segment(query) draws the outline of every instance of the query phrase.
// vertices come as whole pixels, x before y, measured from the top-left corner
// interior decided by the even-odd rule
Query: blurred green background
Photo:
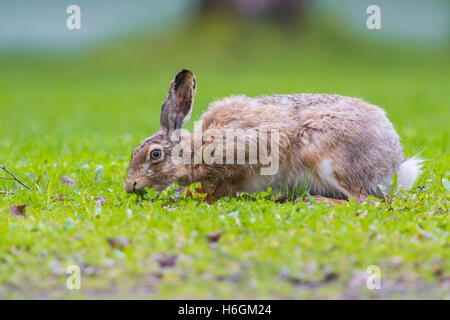
[[[196,119],[212,100],[232,94],[253,95],[308,92],[319,93],[334,93],[360,97],[385,109],[400,133],[407,131],[414,143],[405,143],[414,153],[430,145],[429,138],[443,147],[440,152],[446,152],[449,109],[449,5],[448,1],[380,1],[382,30],[369,30],[366,26],[368,1],[340,1],[338,5],[331,1],[176,1],[115,1],[113,5],[107,1],[78,1],[81,11],[81,30],[67,30],[65,23],[68,15],[65,10],[72,1],[0,1],[0,103],[2,132],[7,133],[1,140],[1,150],[15,150],[14,155],[19,159],[24,156],[16,138],[33,137],[24,141],[57,153],[99,152],[126,159],[133,145],[158,127],[160,107],[173,74],[180,68],[190,68],[197,74],[198,88],[192,119]],[[36,149],[30,146],[31,156]]]

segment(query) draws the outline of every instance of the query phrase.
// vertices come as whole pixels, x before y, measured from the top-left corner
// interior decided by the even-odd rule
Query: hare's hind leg
[[[326,159],[321,161],[318,165],[317,173],[325,191],[326,195],[337,195],[338,197],[342,195],[349,199],[353,198],[359,203],[363,202],[368,199],[368,195],[366,189],[361,181],[351,181],[351,177],[338,169],[331,159]]]

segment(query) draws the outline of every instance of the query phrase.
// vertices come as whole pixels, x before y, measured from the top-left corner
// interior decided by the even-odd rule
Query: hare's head
[[[196,82],[195,77],[191,71],[187,70],[180,70],[171,82],[169,91],[163,103],[160,120],[161,129],[143,141],[142,144],[134,149],[131,156],[131,160],[124,185],[125,191],[129,193],[136,192],[144,192],[146,187],[155,189],[161,191],[171,184],[175,182],[181,177],[186,174],[186,168],[179,165],[172,159],[171,153],[174,145],[171,139],[172,134],[174,130],[181,129],[184,123],[189,120],[192,109],[196,86]]]

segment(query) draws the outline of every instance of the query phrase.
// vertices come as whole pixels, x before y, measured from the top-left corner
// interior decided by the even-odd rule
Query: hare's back
[[[302,93],[304,94],[260,96],[252,98],[244,95],[232,96],[213,102],[210,106],[209,110],[202,115],[203,128],[240,128],[244,129],[255,128],[267,128],[300,127],[306,120],[306,122],[316,119],[331,121],[336,124],[341,124],[344,122],[350,121],[358,123],[368,121],[387,121],[383,110],[360,99],[336,95]]]

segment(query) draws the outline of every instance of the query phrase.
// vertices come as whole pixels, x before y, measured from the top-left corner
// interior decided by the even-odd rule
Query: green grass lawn
[[[449,127],[450,111],[450,50],[419,48],[400,43],[394,44],[370,38],[352,38],[339,33],[308,27],[303,34],[259,26],[213,23],[206,25],[198,24],[155,38],[124,39],[114,44],[102,44],[83,54],[4,54],[0,56],[0,162],[32,188],[30,192],[7,180],[0,180],[0,188],[15,194],[0,194],[0,298],[415,298],[450,298],[449,193],[441,181],[450,179]],[[174,196],[170,190],[155,202],[149,194],[144,201],[123,191],[123,182],[132,149],[158,128],[160,107],[174,73],[183,66],[196,72],[198,88],[189,130],[211,101],[231,94],[334,93],[360,97],[385,109],[402,139],[405,155],[410,156],[420,152],[427,160],[424,171],[413,190],[392,203],[356,204],[352,201],[337,207],[298,200],[281,203],[274,202],[274,195],[264,193],[223,199],[209,204],[196,199]],[[70,264],[81,267],[81,290],[66,289],[66,269]],[[366,288],[366,268],[376,264],[381,270],[381,291]],[[10,206],[27,204],[25,218],[10,214]],[[210,243],[205,236],[219,230],[223,234],[217,243]],[[72,178],[77,185],[61,184],[62,175]],[[96,208],[95,199],[101,196],[108,202]]]

